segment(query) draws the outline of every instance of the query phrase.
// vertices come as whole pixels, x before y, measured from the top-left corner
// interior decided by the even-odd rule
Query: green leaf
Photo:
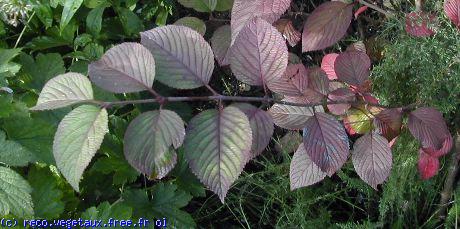
[[[88,15],[86,19],[86,25],[88,32],[92,34],[96,38],[99,34],[101,30],[102,26],[102,16],[104,12],[105,8],[104,6],[98,6],[98,7],[91,10]]]
[[[52,26],[53,20],[53,14],[52,10],[48,1],[42,1],[36,0],[31,2],[33,2],[33,5],[34,11],[39,19],[45,26],[45,28],[48,28]]]
[[[60,54],[55,53],[45,54],[39,53],[35,61],[31,56],[24,54],[20,55],[20,61],[23,66],[22,71],[27,78],[25,81],[28,88],[34,89],[40,91],[43,87],[47,81],[56,76],[64,73],[66,69],[65,69],[63,60]]]
[[[10,114],[14,112],[13,99],[13,95],[5,93],[4,93],[0,91],[0,108],[1,106],[0,113],[0,118],[5,118],[9,116],[10,116]]]
[[[59,75],[47,82],[40,94],[37,102],[36,106],[32,107],[31,110],[47,110],[61,108],[93,99],[93,92],[92,88],[91,83],[87,77],[83,75],[76,73],[67,73],[65,74]]]
[[[65,46],[70,44],[66,41],[62,39],[57,39],[52,37],[46,36],[40,36],[34,38],[29,42],[27,43],[25,47],[33,50],[34,51],[48,49],[56,47]]]
[[[12,214],[17,217],[26,218],[32,218],[34,214],[33,211],[33,206],[32,199],[30,194],[32,190],[30,186],[26,180],[13,170],[5,167],[0,167],[0,215],[5,216],[11,213]]]
[[[363,134],[367,133],[372,130],[374,117],[376,115],[382,110],[374,107],[370,107],[370,111],[363,107],[358,109],[354,108],[348,110],[346,116],[343,121],[346,127],[350,134],[356,134],[354,133]]]
[[[136,181],[139,174],[126,160],[123,154],[123,149],[122,142],[119,138],[112,134],[108,134],[105,139],[101,147],[101,152],[103,152],[104,156],[99,158],[94,164],[91,169],[95,171],[104,174],[113,174],[113,185],[122,185]],[[113,121],[113,118],[110,119]]]
[[[177,155],[173,150],[169,149],[172,145],[177,149],[183,142],[185,134],[184,122],[175,112],[167,110],[158,110],[143,113],[131,122],[126,131],[124,139],[124,154],[129,163],[140,172],[147,175],[151,179],[160,179],[167,175],[174,167],[177,161]]]
[[[65,0],[62,14],[60,24],[60,31],[62,32],[69,23],[72,18],[76,12],[80,7],[83,2],[83,0]]]
[[[66,115],[59,125],[55,135],[53,146],[53,152],[57,166],[66,179],[76,191],[79,191],[79,183],[84,171],[99,148],[103,140],[104,136],[108,131],[108,115],[106,110],[90,105],[82,105]]]
[[[110,220],[108,219],[126,220],[130,219],[132,215],[132,208],[128,206],[124,203],[122,202],[118,202],[111,204],[107,201],[102,203],[96,208],[97,207],[92,207],[88,209],[84,212],[82,213],[81,218],[85,220],[102,220],[103,222],[107,222]]]
[[[54,126],[48,122],[42,119],[38,118],[24,117],[20,117],[13,115],[7,119],[6,119],[3,125],[8,135],[10,140],[13,140],[20,144],[26,148],[35,155],[38,161],[43,162],[49,164],[54,164],[54,160],[52,154],[52,141],[55,130]]]
[[[12,166],[26,166],[29,162],[33,162],[35,159],[34,155],[29,151],[16,142],[8,140],[6,140],[6,136],[4,132],[0,130],[0,162]]]
[[[106,0],[84,0],[84,5],[88,8],[92,9],[102,6],[106,6],[106,7],[110,6],[110,3]]]
[[[178,0],[179,3],[186,7],[191,8],[199,12],[211,12],[215,10],[217,3],[218,0]]]
[[[129,35],[130,36],[135,34],[139,34],[142,31],[144,31],[144,26],[142,22],[138,16],[133,12],[128,9],[122,7],[119,11],[119,18],[124,30],[125,34]]]
[[[204,22],[200,19],[195,17],[185,17],[181,18],[174,23],[174,25],[180,25],[188,27],[196,31],[202,35],[203,37],[206,32],[206,26]]]
[[[84,47],[92,41],[93,41],[93,36],[89,34],[85,33],[84,33],[77,36],[74,41],[74,45],[77,49],[79,47]],[[76,50],[75,52],[77,52]]]
[[[1,78],[11,77],[15,75],[20,69],[21,67],[22,66],[16,63],[12,63],[11,60],[17,56],[21,51],[21,49],[1,49],[0,47],[0,87],[4,86],[8,86],[6,80]]]
[[[123,193],[123,198],[127,204],[134,208],[134,217],[161,219],[166,218],[169,227],[176,228],[195,228],[196,224],[190,214],[180,209],[186,206],[191,201],[192,196],[181,190],[177,190],[177,185],[166,183],[158,183],[154,188],[152,193],[153,197],[150,202],[146,192],[142,190],[128,190]]]
[[[196,176],[192,173],[185,158],[183,148],[178,148],[178,160],[177,164],[174,169],[171,173],[176,178],[175,183],[178,185],[179,189],[183,190],[188,192],[195,197],[205,197],[206,195],[204,187],[200,182]]]
[[[217,4],[215,8],[215,11],[227,11],[231,9],[232,9],[234,1],[235,0],[217,0]]]
[[[218,196],[223,203],[226,195],[232,184],[243,170],[244,166],[251,158],[252,133],[249,121],[246,115],[236,107],[228,107],[222,110],[208,110],[204,111],[193,118],[188,125],[184,146],[187,160],[193,173],[207,186]]]
[[[28,174],[28,180],[33,190],[31,194],[34,206],[35,217],[47,219],[55,219],[59,217],[64,211],[65,204],[62,200],[63,196],[63,192],[59,188],[59,178],[57,174],[52,172],[48,166],[43,167],[37,166],[32,167]]]

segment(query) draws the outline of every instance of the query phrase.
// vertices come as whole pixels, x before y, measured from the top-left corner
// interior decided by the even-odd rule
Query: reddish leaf
[[[321,67],[326,73],[329,79],[332,80],[337,79],[337,76],[334,68],[336,59],[339,55],[340,54],[335,53],[332,53],[325,55],[322,60]]]
[[[444,5],[444,10],[449,19],[459,28],[460,28],[460,0],[445,0]]]
[[[435,157],[433,157],[426,153],[421,149],[419,151],[418,169],[422,179],[426,180],[436,175],[439,169],[439,159]]]
[[[252,20],[257,17],[262,19],[266,21],[271,24],[280,18],[289,7],[292,0],[235,0],[232,11],[231,16],[232,42],[233,44],[241,30]]]
[[[453,145],[453,140],[451,135],[449,134],[444,140],[441,149],[436,149],[432,147],[427,148],[423,148],[424,152],[425,152],[434,157],[440,157],[445,155],[449,152]]]
[[[339,88],[339,89],[332,91],[328,96],[328,100],[331,101],[343,101],[352,102],[356,100],[355,92],[354,94],[350,89],[346,88]],[[343,115],[351,108],[351,104],[343,103],[345,104],[328,104],[327,106],[330,112],[335,115]]]
[[[376,98],[370,94],[369,93],[365,93],[362,95],[362,99],[366,102],[375,104],[379,104],[380,101]]]
[[[337,58],[334,66],[338,79],[342,81],[351,85],[358,86],[362,85],[369,77],[369,71],[371,64],[370,59],[366,53],[353,51],[351,52],[345,52],[340,54]]]
[[[293,25],[291,20],[285,19],[279,19],[274,25],[287,41],[291,47],[292,47],[296,46],[299,41],[301,40],[301,33],[296,30]]]
[[[341,2],[326,2],[317,7],[308,18],[304,26],[302,37],[302,51],[304,52],[320,50],[328,47],[334,44],[344,36],[351,22],[353,14],[353,4],[348,4]]]
[[[395,108],[391,109],[387,109],[382,111],[376,115],[375,114],[374,125],[379,134],[383,135],[386,139],[390,141],[399,135],[402,125],[402,110],[399,108]]]
[[[420,12],[413,12],[406,14],[406,32],[413,36],[418,37],[426,37],[434,35],[435,33],[433,29],[434,24],[436,19],[435,15],[419,11]]]
[[[357,10],[355,11],[354,15],[355,19],[357,19],[359,15],[366,11],[368,8],[368,6],[362,6]]]
[[[314,103],[320,102],[326,97],[329,92],[329,80],[327,77],[326,73],[321,68],[317,67],[316,68],[312,68],[308,69],[308,73],[309,79],[308,89],[305,91],[304,96],[309,102]]]
[[[354,145],[354,149],[352,153],[352,158],[353,164],[358,175],[367,183],[372,187],[377,190],[377,185],[383,183],[387,179],[390,174],[391,169],[392,165],[392,156],[390,147],[388,142],[385,138],[381,136],[376,133],[371,132],[357,139]]]
[[[223,66],[231,64],[230,63],[228,59],[229,50],[231,42],[231,29],[229,25],[226,25],[219,27],[214,33],[211,39],[211,46],[214,53],[216,59],[220,66]]]
[[[409,114],[408,127],[410,131],[414,137],[421,141],[422,148],[433,148],[430,150],[438,150],[449,151],[452,144],[448,147],[444,148],[444,143],[446,139],[450,134],[446,124],[441,113],[433,108],[419,108]]]
[[[308,86],[308,74],[306,68],[301,64],[297,64],[295,65],[288,65],[286,71],[281,78],[275,78],[275,80],[269,81],[267,86],[271,90],[278,93],[289,96],[304,96],[305,91]]]
[[[255,18],[242,29],[234,44],[231,48],[231,53],[230,58],[231,68],[237,79],[247,84],[257,86],[266,85],[267,81],[271,81],[281,77],[286,69],[288,61],[288,54],[287,47],[283,38],[281,35],[272,25],[260,18]]]
[[[305,126],[303,136],[303,142],[307,153],[311,159],[321,170],[325,172],[331,177],[338,169],[340,169],[347,159],[349,152],[349,146],[348,137],[343,126],[332,116],[325,113],[319,112],[308,120]]]
[[[252,133],[252,138],[253,140],[251,150],[252,155],[250,159],[251,159],[259,155],[268,145],[273,134],[274,130],[274,123],[272,117],[267,112],[249,104],[245,103],[238,103],[231,105],[240,109],[248,118],[251,127]]]
[[[291,190],[312,185],[324,179],[328,175],[324,172],[311,160],[306,151],[306,149],[302,142],[293,156],[291,161],[290,170],[290,184]]]

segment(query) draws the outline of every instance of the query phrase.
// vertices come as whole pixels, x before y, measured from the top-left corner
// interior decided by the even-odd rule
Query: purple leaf
[[[291,161],[290,170],[290,184],[291,190],[295,190],[295,189],[312,185],[324,179],[327,174],[320,169],[310,158],[307,153],[302,142],[293,156]]]
[[[123,43],[108,50],[100,60],[92,63],[88,67],[88,73],[92,82],[102,88],[111,92],[118,93],[126,93],[143,91],[151,88],[154,80],[155,72],[155,61],[149,50],[137,43]]]
[[[214,32],[214,33],[211,39],[211,43],[212,49],[214,52],[215,57],[220,66],[223,66],[231,64],[230,63],[228,59],[230,45],[231,43],[231,29],[229,25],[225,25],[220,27]]]
[[[328,95],[328,99],[331,101],[343,101],[352,102],[356,101],[356,97],[354,92],[347,88],[340,88],[333,91]],[[351,108],[351,104],[349,103],[345,103],[343,104],[328,104],[327,106],[330,112],[335,115],[344,115]]]
[[[447,126],[445,122],[441,113],[433,108],[419,108],[409,114],[408,127],[413,136],[420,141],[423,148],[432,148],[433,150],[437,150],[442,149],[446,138],[450,136]],[[450,147],[446,150],[449,151]]]
[[[351,85],[360,86],[365,83],[369,76],[369,70],[371,66],[371,61],[367,54],[363,52],[359,52],[353,51],[355,52],[345,52],[340,54],[337,58],[335,62],[335,71],[339,80]]]
[[[303,135],[303,142],[307,153],[315,164],[330,176],[332,176],[337,170],[341,168],[346,161],[349,153],[349,146],[348,137],[343,126],[332,116],[322,112],[318,112],[306,122]]]
[[[262,19],[266,21],[271,24],[280,18],[289,7],[292,0],[235,0],[232,11],[231,16],[232,40],[232,44],[234,43],[238,35],[243,28],[252,20],[257,17]]]
[[[439,158],[437,157],[440,157],[446,155],[451,149],[453,145],[453,140],[451,135],[450,134],[444,139],[442,147],[440,149],[436,149],[432,147],[422,148],[423,151],[431,156]]]
[[[313,68],[308,69],[308,73],[309,79],[308,89],[304,92],[304,97],[306,97],[308,101],[313,103],[317,102],[321,102],[327,95],[329,92],[329,80],[325,72],[321,68],[317,67]]]
[[[381,136],[376,133],[371,132],[361,137],[355,142],[354,147],[352,154],[352,158],[353,164],[358,175],[367,183],[372,187],[377,190],[377,185],[383,183],[387,179],[390,174],[392,165],[392,155],[388,140]]]
[[[151,51],[156,61],[156,77],[160,82],[177,89],[194,89],[208,84],[214,69],[214,56],[210,46],[199,33],[187,27],[172,25],[160,27],[141,33],[141,43]]]
[[[376,128],[377,132],[383,136],[388,140],[390,141],[399,135],[401,130],[402,124],[402,110],[399,108],[395,108],[391,109],[387,109],[382,111],[376,115],[374,117],[374,122],[373,120],[374,125]]]
[[[445,0],[444,5],[444,10],[449,19],[459,28],[460,28],[460,0]]]
[[[332,80],[337,79],[337,76],[335,71],[335,67],[334,67],[336,59],[339,55],[340,54],[335,53],[332,53],[325,55],[322,60],[321,67],[326,73],[329,79]]]
[[[286,70],[282,77],[268,82],[268,88],[273,91],[280,94],[288,96],[304,96],[305,91],[308,87],[309,78],[308,73],[304,65],[300,64],[294,65],[288,65]]]
[[[249,121],[246,115],[236,107],[228,107],[222,110],[207,110],[200,113],[191,120],[186,131],[186,137],[184,142],[185,156],[192,171],[200,180],[204,184],[217,194],[223,203],[224,199],[232,183],[236,180],[251,156],[252,133]]]
[[[334,44],[344,36],[351,22],[354,13],[352,12],[354,4],[348,4],[336,1],[324,3],[317,7],[308,18],[305,24],[302,36],[302,51],[305,52],[320,50],[328,47]]]
[[[130,164],[140,172],[146,175],[151,179],[160,179],[167,175],[174,167],[177,161],[177,156],[171,146],[177,149],[183,142],[185,135],[184,121],[174,112],[167,110],[157,110],[143,113],[135,118],[130,124],[125,132],[124,141],[124,153],[125,157]]]
[[[247,84],[257,86],[266,85],[267,82],[281,78],[286,69],[288,61],[288,53],[286,44],[282,36],[272,25],[260,18],[255,18],[248,23],[241,31],[234,44],[231,48],[230,62],[232,70],[237,79]]]
[[[268,145],[273,134],[274,130],[274,123],[272,117],[267,112],[247,103],[238,103],[231,105],[238,108],[248,117],[252,132],[252,140],[253,138],[251,150],[252,155],[250,159],[252,159],[260,154]]]
[[[274,104],[269,110],[269,112],[273,118],[275,124],[280,127],[287,129],[294,130],[299,130],[303,128],[308,120],[314,115],[313,110],[311,107],[292,106],[288,105],[278,104]]]

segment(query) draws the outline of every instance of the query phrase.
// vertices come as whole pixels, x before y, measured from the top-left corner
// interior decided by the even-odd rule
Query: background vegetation
[[[440,196],[451,158],[447,156],[443,159],[440,174],[427,181],[422,181],[417,173],[418,143],[403,132],[393,149],[394,163],[391,178],[376,192],[358,178],[351,164],[347,164],[337,175],[315,186],[291,192],[289,188],[289,165],[293,150],[290,142],[299,141],[297,133],[276,132],[275,142],[265,152],[249,165],[231,190],[224,205],[201,185],[191,173],[181,157],[174,171],[163,181],[151,181],[140,175],[125,161],[122,150],[123,133],[128,123],[135,115],[152,108],[151,106],[136,106],[110,111],[110,134],[105,138],[101,149],[83,177],[81,194],[75,193],[57,171],[52,155],[52,141],[58,122],[69,109],[52,112],[32,113],[27,109],[35,104],[40,90],[48,79],[67,71],[87,73],[87,65],[100,57],[108,49],[119,42],[139,40],[139,32],[158,26],[173,23],[184,16],[194,16],[208,21],[205,37],[209,38],[217,26],[228,23],[228,12],[212,15],[196,12],[170,0],[85,0],[81,6],[74,10],[63,0],[0,0],[0,117],[0,163],[12,168],[28,181],[31,187],[34,217],[47,219],[68,218],[104,219],[113,218],[143,218],[166,217],[179,228],[201,227],[256,228],[272,227],[287,228],[374,228],[389,227],[394,228],[417,227],[432,228],[438,226],[453,227],[460,216],[457,199],[460,195],[460,187],[456,191],[445,222],[437,216]],[[453,132],[460,129],[460,45],[459,32],[445,17],[442,10],[442,1],[431,1],[424,4],[425,10],[438,14],[440,23],[436,35],[426,38],[414,38],[404,32],[404,13],[414,9],[413,2],[401,0],[386,5],[400,12],[390,19],[385,19],[376,12],[368,10],[361,18],[354,22],[347,38],[326,52],[339,51],[354,41],[363,40],[373,61],[373,88],[380,100],[389,105],[406,105],[416,102],[436,107],[443,112]],[[253,93],[235,81],[226,70],[214,84],[228,94]],[[195,110],[208,106],[204,103],[192,108],[186,104],[175,104],[172,108],[187,121]],[[297,0],[294,5],[310,13],[321,1]],[[142,98],[143,94],[116,97],[95,89],[97,97],[107,100]],[[320,65],[321,58],[312,54],[302,54],[299,58],[308,65]],[[170,93],[165,86],[157,89],[164,94]],[[298,15],[296,22],[302,21],[302,15]],[[6,217],[21,217],[11,214]]]

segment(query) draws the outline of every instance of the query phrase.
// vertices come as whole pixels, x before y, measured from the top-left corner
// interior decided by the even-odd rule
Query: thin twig
[[[21,32],[14,46],[14,48],[18,48],[17,47],[25,32],[30,22],[35,15],[35,11],[34,11],[31,16],[30,16],[28,20],[24,26],[24,27]]]
[[[297,103],[284,101],[268,97],[246,97],[234,96],[215,95],[211,96],[187,97],[160,97],[152,99],[138,100],[129,100],[123,101],[107,102],[92,100],[85,102],[100,105],[104,107],[123,106],[131,104],[138,104],[157,103],[161,104],[171,102],[182,102],[205,101],[222,101],[245,102],[253,102],[270,103],[286,105],[302,107],[312,107],[325,105],[344,104],[349,104],[355,106],[366,105],[383,108],[394,108],[392,107],[368,102],[356,101],[332,101],[312,103]],[[416,105],[412,104],[402,108],[403,111],[407,111],[412,109]]]
[[[368,2],[364,0],[358,0],[359,3],[375,10],[383,14],[387,17],[392,17],[395,15],[392,12],[385,10],[374,4]]]

